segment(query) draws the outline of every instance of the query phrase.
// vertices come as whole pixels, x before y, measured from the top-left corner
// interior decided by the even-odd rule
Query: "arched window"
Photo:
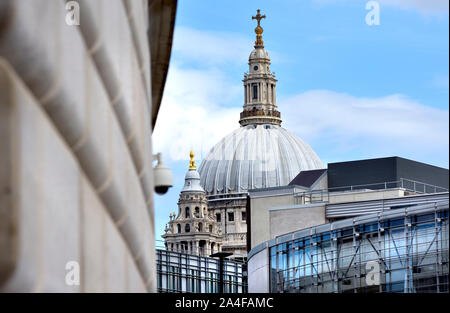
[[[253,84],[253,96],[252,98],[254,99],[258,99],[258,88],[256,84]]]
[[[209,225],[209,231],[211,234],[213,230],[213,226],[211,225]]]
[[[177,224],[177,233],[181,233],[181,225],[179,224]]]
[[[200,208],[199,207],[195,207],[195,217],[198,217],[196,218],[200,217]]]
[[[199,223],[198,226],[198,231],[201,232],[203,231],[203,227],[202,223]]]
[[[190,224],[186,224],[185,227],[185,231],[186,233],[190,232]]]
[[[189,218],[190,216],[190,212],[189,207],[186,207],[185,210],[185,218]]]

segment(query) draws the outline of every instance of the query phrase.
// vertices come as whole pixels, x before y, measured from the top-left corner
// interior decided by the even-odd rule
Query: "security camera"
[[[163,164],[162,160],[162,156],[161,153],[157,153],[159,154],[154,155],[154,159],[157,160],[157,165],[153,168],[154,182],[154,188],[156,193],[161,195],[165,194],[168,190],[169,188],[173,186],[173,176],[171,170]]]

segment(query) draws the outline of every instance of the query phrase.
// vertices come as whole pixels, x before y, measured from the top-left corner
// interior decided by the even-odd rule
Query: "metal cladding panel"
[[[355,216],[364,215],[372,213],[378,213],[406,206],[424,204],[437,201],[445,200],[449,198],[449,194],[447,191],[446,193],[432,194],[394,198],[393,199],[379,200],[338,204],[330,204],[326,206],[326,218],[335,218]]]
[[[333,163],[328,163],[328,187],[331,188],[341,187],[355,185],[374,184],[382,182],[397,181],[396,172],[396,160],[394,156],[389,158],[384,158],[354,161]]]
[[[310,234],[310,230],[308,229],[304,229],[306,230],[301,230],[294,233],[294,240],[297,239],[302,238],[309,235]]]
[[[283,235],[279,237],[276,238],[277,243],[280,243],[288,241],[293,239],[293,234],[291,233],[289,234]]]
[[[382,158],[352,161],[332,163],[328,163],[328,187],[333,188],[349,186],[374,184],[370,189],[381,189],[385,187],[379,182],[391,182],[398,181],[402,178],[438,186],[449,189],[449,171],[446,169],[398,157],[389,157],[387,158]]]
[[[248,260],[252,258],[251,257],[267,248],[269,246],[268,243],[269,242],[264,242],[260,244],[259,244],[249,251],[248,256],[247,255]]]
[[[322,224],[324,225],[320,225],[315,228],[315,232],[317,233],[321,233],[326,232],[331,230],[331,225],[329,224]]]
[[[449,173],[448,169],[446,169],[427,164],[414,161],[398,157],[396,158],[397,164],[397,180],[401,178],[406,178],[408,179],[426,183],[432,185],[439,186],[448,189],[449,187]]]

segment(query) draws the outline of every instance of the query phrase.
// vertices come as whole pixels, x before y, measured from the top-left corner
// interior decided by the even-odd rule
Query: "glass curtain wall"
[[[343,292],[398,292],[403,293],[448,292],[449,257],[448,248],[449,241],[448,222],[448,207],[444,210],[436,210],[423,214],[383,219],[374,219],[348,227],[311,235],[276,245],[270,248],[270,276],[272,292],[316,293]]]
[[[219,263],[218,259],[180,253],[172,251],[162,250],[157,249],[157,284],[158,292],[162,292],[179,293],[183,292],[190,293],[217,293],[219,288]],[[247,292],[247,287],[243,279],[243,264],[230,260],[224,260],[224,293],[243,293]]]

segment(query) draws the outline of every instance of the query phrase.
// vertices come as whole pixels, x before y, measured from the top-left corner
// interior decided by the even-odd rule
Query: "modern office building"
[[[395,157],[388,158],[331,163],[326,170],[301,172],[288,186],[250,190],[247,208],[248,216],[248,278],[249,292],[448,292],[448,170],[409,160]]]
[[[278,237],[252,249],[249,255],[249,269],[262,265],[256,272],[249,272],[249,287],[251,292],[335,293],[360,292],[395,292],[406,293],[449,292],[449,230],[448,226],[449,204],[448,200],[386,211],[382,213],[370,214],[304,229]]]
[[[156,292],[156,257],[154,239],[154,181],[152,135],[161,101],[169,63],[177,2],[173,0],[79,0],[75,1],[21,0],[1,0],[0,6],[0,292]],[[77,20],[77,9],[82,17]]]
[[[157,291],[163,293],[167,292],[186,293],[215,293],[219,292],[220,274],[220,259],[159,249],[156,251],[157,257]],[[223,292],[228,293],[245,293],[247,289],[246,283],[243,277],[243,271],[245,271],[245,265],[241,262],[230,260],[223,260],[223,279],[224,285]]]

